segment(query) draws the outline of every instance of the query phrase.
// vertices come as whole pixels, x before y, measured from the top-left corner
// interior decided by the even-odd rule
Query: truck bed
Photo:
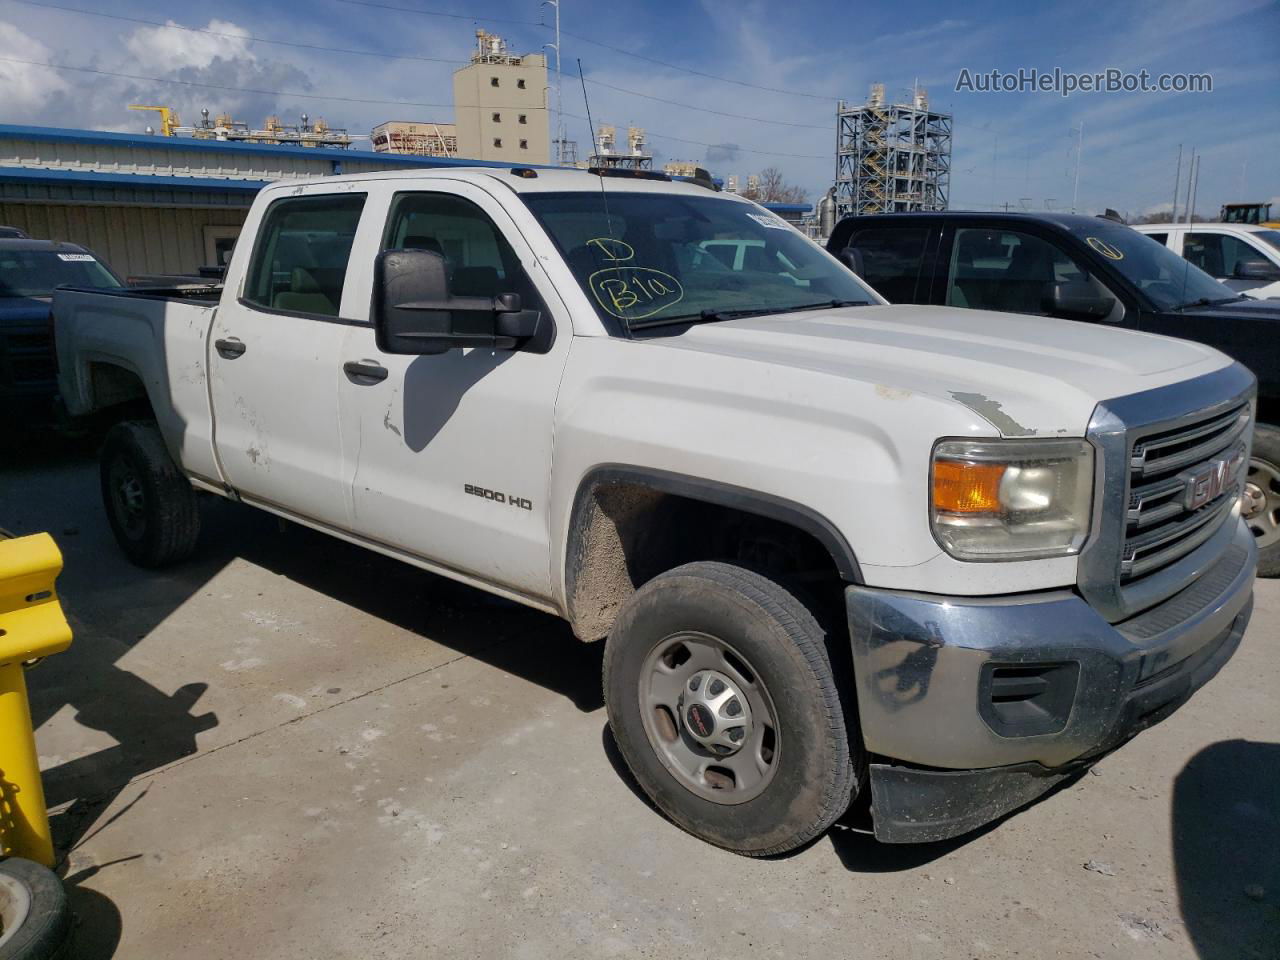
[[[59,360],[58,383],[68,414],[81,416],[147,396],[170,451],[178,463],[203,477],[218,477],[212,446],[212,419],[207,380],[209,332],[222,288],[213,285],[206,289],[159,287],[106,290],[64,287],[54,292],[53,305],[55,340]]]

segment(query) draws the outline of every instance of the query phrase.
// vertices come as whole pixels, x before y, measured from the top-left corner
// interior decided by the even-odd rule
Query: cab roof
[[[386,180],[422,181],[440,179],[468,182],[479,185],[503,184],[517,194],[559,192],[599,192],[603,188],[609,193],[657,193],[704,197],[718,196],[740,202],[751,202],[734,194],[717,193],[697,184],[672,180],[665,177],[635,177],[624,175],[600,175],[587,170],[563,168],[513,166],[509,168],[481,167],[454,167],[424,170],[416,169],[378,171],[349,175],[327,176],[277,181],[263,189],[277,192],[298,186],[319,184],[334,185]]]
[[[23,251],[70,252],[77,252],[88,253],[87,248],[75,243],[64,241],[56,241],[28,238],[0,238],[0,251],[13,250]]]

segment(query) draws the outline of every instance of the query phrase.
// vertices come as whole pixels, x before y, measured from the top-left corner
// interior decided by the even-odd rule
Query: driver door
[[[378,249],[423,249],[444,255],[453,296],[487,297],[518,292],[526,308],[542,309],[562,321],[549,353],[472,348],[416,357],[381,352],[365,305],[358,325],[348,327],[343,359],[365,373],[348,376],[340,386],[340,416],[345,447],[353,463],[352,518],[357,533],[463,573],[541,598],[551,595],[548,502],[556,392],[572,338],[566,311],[522,236],[498,203],[477,186],[442,180],[434,191],[396,191],[394,181],[385,183]],[[362,304],[371,303],[372,264],[362,264]]]

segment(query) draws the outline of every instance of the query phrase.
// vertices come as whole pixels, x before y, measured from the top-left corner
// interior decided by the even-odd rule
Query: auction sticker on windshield
[[[59,253],[57,255],[60,260],[68,262],[94,262],[95,258],[89,254]]]
[[[772,216],[753,213],[746,214],[754,221],[767,228],[784,230],[789,229],[789,225],[780,219]]]

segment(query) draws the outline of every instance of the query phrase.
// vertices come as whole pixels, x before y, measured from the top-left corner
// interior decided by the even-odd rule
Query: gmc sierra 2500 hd
[[[835,259],[755,203],[665,179],[520,168],[367,174],[270,185],[256,198],[217,299],[62,289],[54,297],[61,388],[71,414],[117,417],[102,448],[101,485],[109,520],[127,557],[144,566],[173,562],[196,545],[199,490],[232,498],[565,618],[584,641],[606,638],[604,684],[612,733],[640,785],[673,822],[715,844],[751,856],[789,851],[824,831],[866,789],[879,838],[897,843],[955,836],[1022,805],[1178,707],[1234,653],[1250,616],[1256,551],[1238,506],[1254,411],[1255,378],[1216,350],[1190,342],[1008,314],[887,304]]]

